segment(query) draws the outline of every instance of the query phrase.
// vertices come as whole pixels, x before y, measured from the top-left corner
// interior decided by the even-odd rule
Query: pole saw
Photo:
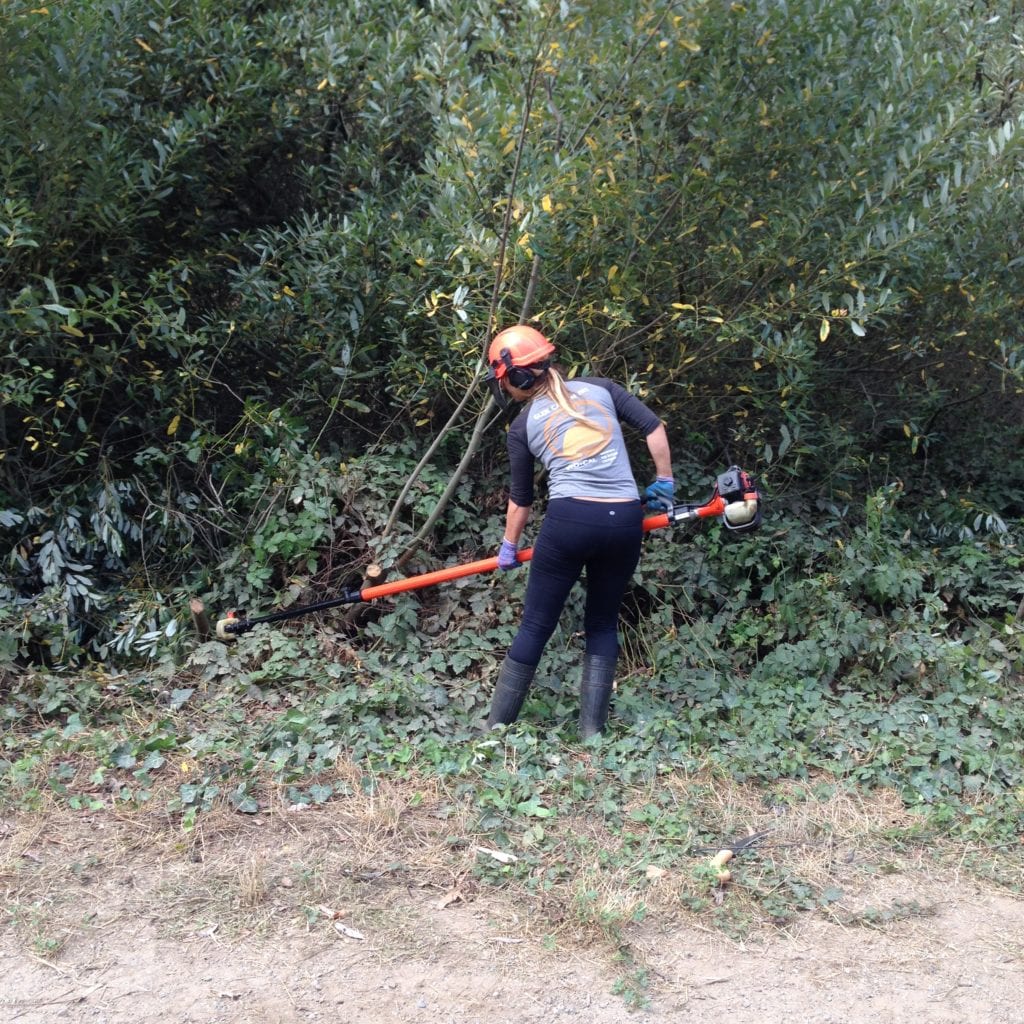
[[[216,623],[216,634],[221,640],[229,641],[261,624],[276,623],[345,605],[371,601],[401,593],[425,588],[497,569],[499,560],[493,556],[487,558],[359,589],[350,589],[335,598],[311,604],[299,606],[251,619],[243,612],[230,612]],[[733,466],[717,477],[713,495],[706,502],[676,504],[671,509],[645,518],[642,525],[645,533],[672,525],[719,518],[726,529],[737,532],[752,532],[762,524],[761,495],[752,478],[738,466]],[[518,563],[528,563],[534,554],[531,547],[517,552]]]

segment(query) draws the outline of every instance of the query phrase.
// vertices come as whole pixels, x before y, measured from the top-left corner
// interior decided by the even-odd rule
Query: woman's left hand
[[[503,571],[507,571],[517,567],[520,564],[517,559],[517,545],[508,540],[503,538],[497,557],[498,561],[498,568]]]

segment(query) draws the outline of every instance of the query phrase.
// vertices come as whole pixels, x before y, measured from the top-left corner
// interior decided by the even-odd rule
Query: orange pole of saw
[[[496,555],[488,558],[421,574],[366,588],[359,592],[361,600],[368,601],[412,590],[433,586],[476,574],[492,571],[499,567]],[[707,518],[721,515],[727,503],[717,494],[710,502],[694,509],[692,518]],[[668,526],[673,522],[667,512],[644,518],[643,529],[645,533]],[[520,550],[516,555],[518,563],[527,563],[533,558],[533,547]]]
[[[423,588],[498,569],[497,556],[488,558],[404,578],[359,590],[352,590],[336,598],[310,605],[295,607],[250,620],[242,613],[231,612],[217,623],[216,634],[221,639],[231,639],[257,625],[280,622],[313,612],[321,611],[347,604],[372,601],[376,599]],[[643,522],[644,533],[685,521],[722,516],[727,504],[718,493],[704,505],[678,505],[670,512],[665,512],[645,518]],[[517,552],[517,562],[528,563],[533,557],[533,547]]]

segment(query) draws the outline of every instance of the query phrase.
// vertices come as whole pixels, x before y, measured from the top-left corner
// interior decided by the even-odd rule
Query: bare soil
[[[0,937],[0,1020],[28,1024],[47,1022],[366,1022],[414,1021],[426,1024],[584,1021],[591,1023],[728,1020],[730,1024],[877,1024],[1019,1024],[1024,1018],[1024,905],[1018,897],[957,870],[910,858],[898,871],[859,870],[849,853],[829,861],[843,866],[844,917],[809,911],[780,930],[750,918],[740,878],[717,894],[720,907],[735,908],[733,936],[708,924],[708,915],[680,910],[671,870],[645,894],[651,913],[636,923],[629,892],[603,891],[605,909],[621,904],[628,922],[612,937],[565,900],[546,903],[513,886],[480,883],[471,865],[485,853],[442,816],[430,793],[411,801],[409,792],[299,811],[284,809],[252,816],[213,813],[191,834],[158,815],[50,810],[0,818],[0,890],[4,895],[4,929]]]

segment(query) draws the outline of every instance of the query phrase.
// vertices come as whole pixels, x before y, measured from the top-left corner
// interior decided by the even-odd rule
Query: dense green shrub
[[[92,0],[44,8],[3,8],[0,45],[8,72],[0,83],[0,316],[2,613],[5,661],[121,657],[179,647],[184,594],[255,606],[326,592],[369,557],[392,558],[466,443],[456,428],[387,540],[375,541],[385,517],[364,514],[340,466],[367,465],[362,491],[386,508],[425,445],[473,383],[490,318],[517,319],[525,301],[555,334],[569,369],[617,375],[667,415],[682,479],[697,487],[724,462],[740,461],[761,474],[777,519],[800,521],[786,558],[817,565],[817,531],[866,525],[869,495],[900,478],[906,505],[939,544],[1009,524],[1023,512],[1020,275],[1021,173],[1020,12],[1004,1],[970,11],[950,0],[921,7],[823,0],[717,5],[509,5],[465,0],[335,0],[310,7],[242,0]],[[493,428],[429,555],[441,560],[490,545],[502,497],[490,469],[501,464],[501,431]],[[854,544],[836,571],[879,615],[927,593],[928,581],[874,561]],[[807,581],[768,574],[747,581],[750,606],[768,590],[797,602]],[[719,614],[680,595],[686,615]]]

